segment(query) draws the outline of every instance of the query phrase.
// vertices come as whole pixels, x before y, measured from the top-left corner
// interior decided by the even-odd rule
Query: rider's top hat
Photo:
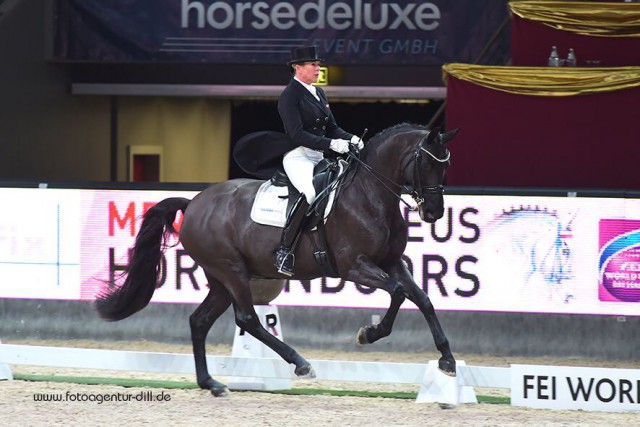
[[[323,61],[323,59],[318,58],[318,54],[316,46],[306,46],[304,47],[296,47],[291,50],[291,60],[287,63],[288,67],[298,63],[318,61]]]

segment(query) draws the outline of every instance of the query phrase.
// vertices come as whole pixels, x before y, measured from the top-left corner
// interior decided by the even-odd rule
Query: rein
[[[414,211],[418,210],[421,205],[424,204],[424,197],[421,197],[417,190],[410,191],[408,186],[398,184],[366,163],[360,160],[359,156],[350,150],[349,157],[363,167],[369,172],[390,192],[399,200],[407,206],[409,210]],[[422,146],[424,142],[424,137],[417,145],[413,157],[408,160],[406,165],[402,168],[403,172],[408,167],[412,159],[414,162],[414,187],[423,189],[426,194],[443,194],[445,188],[441,185],[436,185],[421,187],[420,182],[419,165],[422,158],[421,153],[426,153],[438,162],[443,163],[448,162],[450,158],[450,152],[447,150],[446,158],[440,159]],[[416,206],[412,206],[401,197],[402,190],[406,190],[416,202]],[[389,184],[400,190],[399,194],[387,184]]]

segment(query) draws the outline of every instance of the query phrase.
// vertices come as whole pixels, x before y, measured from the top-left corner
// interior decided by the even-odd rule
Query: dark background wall
[[[441,100],[425,100],[421,102],[345,102],[331,102],[331,109],[341,127],[350,132],[361,135],[364,129],[368,129],[366,140],[383,130],[398,123],[407,122],[426,125],[444,102]],[[233,103],[231,125],[231,137],[232,145],[243,136],[252,132],[267,130],[283,131],[277,108],[277,100],[265,101],[240,100]],[[237,165],[234,160],[230,159],[229,177],[234,178],[247,176]]]
[[[237,176],[236,172],[213,176],[197,162],[204,158],[215,158],[214,149],[225,154],[225,166],[229,160],[229,147],[240,137],[255,130],[262,130],[281,126],[273,98],[264,97],[250,99],[195,96],[145,96],[73,95],[72,84],[242,85],[285,85],[291,76],[285,65],[237,65],[185,63],[116,63],[60,62],[51,59],[54,0],[8,0],[0,4],[0,144],[4,153],[0,158],[0,181],[127,181],[126,152],[128,145],[164,145],[165,162],[172,162],[165,170],[186,171],[190,174],[169,173],[168,182],[211,182]],[[443,100],[424,100],[408,103],[395,102],[390,100],[371,102],[360,99],[332,99],[332,107],[342,127],[355,133],[369,127],[369,136],[389,126],[405,121],[427,124]],[[354,65],[332,69],[332,83],[363,86],[372,85],[443,86],[440,67],[388,66],[374,68]],[[178,122],[178,117],[190,115],[210,118],[206,134],[188,136],[192,128]],[[140,132],[141,128],[156,129],[163,135],[185,133],[184,139],[163,140],[152,132]],[[182,156],[190,152],[184,161],[166,153]]]
[[[70,80],[65,70],[45,61],[49,27],[47,23],[47,1],[40,0],[26,1],[15,1],[7,0],[0,7],[6,9],[0,17],[0,145],[2,152],[0,159],[0,179],[19,180],[109,180],[109,97],[74,97],[69,94]]]

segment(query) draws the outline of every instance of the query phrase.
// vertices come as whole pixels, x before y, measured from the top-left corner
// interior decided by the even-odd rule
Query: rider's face
[[[295,69],[296,75],[301,81],[307,84],[311,84],[316,82],[318,80],[320,71],[320,61],[314,61],[312,62],[306,62],[294,65]]]

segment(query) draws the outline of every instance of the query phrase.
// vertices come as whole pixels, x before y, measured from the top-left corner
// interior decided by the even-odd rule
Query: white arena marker
[[[0,364],[0,380],[13,380],[13,376],[10,368],[7,364],[1,363]],[[0,347],[2,344],[0,340],[0,342]]]
[[[418,403],[435,403],[451,405],[458,405],[464,403],[478,403],[474,389],[470,386],[462,385],[459,376],[452,377],[445,374],[439,369],[437,361],[429,361],[416,401]],[[458,368],[466,366],[465,361],[457,361],[456,363]]]
[[[316,373],[316,380],[405,384],[414,384],[421,387],[418,402],[430,400],[436,402],[453,404],[475,402],[475,395],[471,387],[475,386],[488,387],[510,387],[509,368],[477,367],[465,366],[463,362],[458,362],[458,377],[448,377],[440,372],[435,361],[425,364],[349,361],[309,360]],[[124,371],[177,373],[192,374],[195,378],[193,356],[189,354],[163,353],[34,346],[0,344],[0,364],[13,364]],[[212,376],[236,377],[289,380],[295,377],[293,366],[278,358],[207,356],[207,362]],[[441,397],[442,393],[451,394],[451,384],[453,384],[453,397]],[[426,372],[430,366],[432,372]],[[454,381],[447,385],[445,381]]]

